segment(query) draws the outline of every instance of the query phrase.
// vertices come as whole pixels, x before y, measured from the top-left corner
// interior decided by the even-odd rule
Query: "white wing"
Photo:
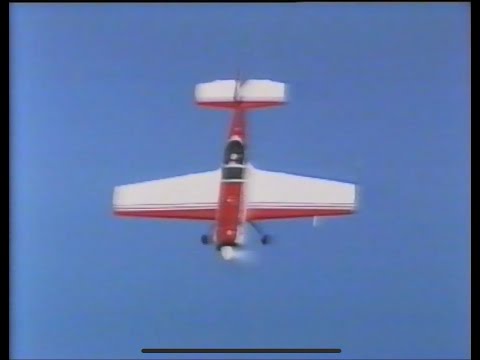
[[[356,211],[357,193],[355,184],[295,175],[285,173],[265,171],[250,167],[247,189],[247,220],[256,221],[278,219],[301,218],[325,216],[339,216],[352,214]]]
[[[113,198],[114,215],[120,216],[165,219],[202,220],[215,220],[220,182],[220,170],[186,175],[151,181],[137,183],[115,187]]]

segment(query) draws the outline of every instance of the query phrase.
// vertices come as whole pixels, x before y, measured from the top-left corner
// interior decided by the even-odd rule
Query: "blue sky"
[[[467,4],[297,4],[285,5],[159,5],[11,5],[11,203],[12,211],[11,262],[11,353],[13,358],[166,358],[139,353],[143,347],[341,347],[341,355],[317,355],[304,358],[467,358],[470,354],[470,16]],[[229,122],[229,113],[202,111],[193,105],[193,86],[199,82],[232,78],[239,67],[245,76],[289,82],[291,102],[283,108],[250,115],[251,157],[255,167],[360,183],[362,191],[359,215],[329,221],[314,229],[310,220],[268,223],[264,227],[277,239],[271,247],[262,247],[253,233],[249,242],[258,259],[248,267],[221,262],[212,249],[201,245],[199,236],[207,230],[207,224],[115,219],[111,213],[112,188],[117,185],[218,168]]]

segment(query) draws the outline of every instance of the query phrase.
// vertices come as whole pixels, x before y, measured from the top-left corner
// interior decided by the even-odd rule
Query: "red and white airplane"
[[[356,185],[348,183],[261,170],[253,167],[247,160],[247,126],[246,115],[248,111],[270,108],[285,104],[287,92],[285,84],[268,80],[218,80],[213,82],[198,84],[195,89],[195,99],[197,104],[205,108],[227,110],[234,112],[228,136],[221,167],[216,170],[115,187],[113,198],[114,215],[125,217],[160,219],[197,220],[211,222],[213,226],[210,234],[200,237],[203,244],[213,244],[225,260],[235,259],[236,249],[244,247],[245,233],[245,225],[250,224],[262,235],[261,242],[268,245],[270,237],[261,232],[255,223],[270,220],[327,217],[348,215],[354,213],[357,207]]]

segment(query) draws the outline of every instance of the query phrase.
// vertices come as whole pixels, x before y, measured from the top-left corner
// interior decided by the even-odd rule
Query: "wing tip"
[[[352,212],[356,214],[357,213],[359,212],[359,202],[361,189],[359,185],[357,184],[353,184],[354,188],[354,194]]]

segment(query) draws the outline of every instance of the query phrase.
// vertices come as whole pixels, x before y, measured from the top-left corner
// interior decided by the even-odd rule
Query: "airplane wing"
[[[201,220],[210,221],[215,220],[219,192],[220,178],[220,170],[185,175],[163,179],[118,186],[114,188],[113,202],[114,214],[118,216],[127,217],[163,219],[192,220]]]
[[[357,199],[355,184],[295,175],[285,173],[265,171],[251,168],[249,172],[249,178],[247,190],[247,221],[260,221],[282,219],[307,218],[311,217],[348,215],[355,212]]]

